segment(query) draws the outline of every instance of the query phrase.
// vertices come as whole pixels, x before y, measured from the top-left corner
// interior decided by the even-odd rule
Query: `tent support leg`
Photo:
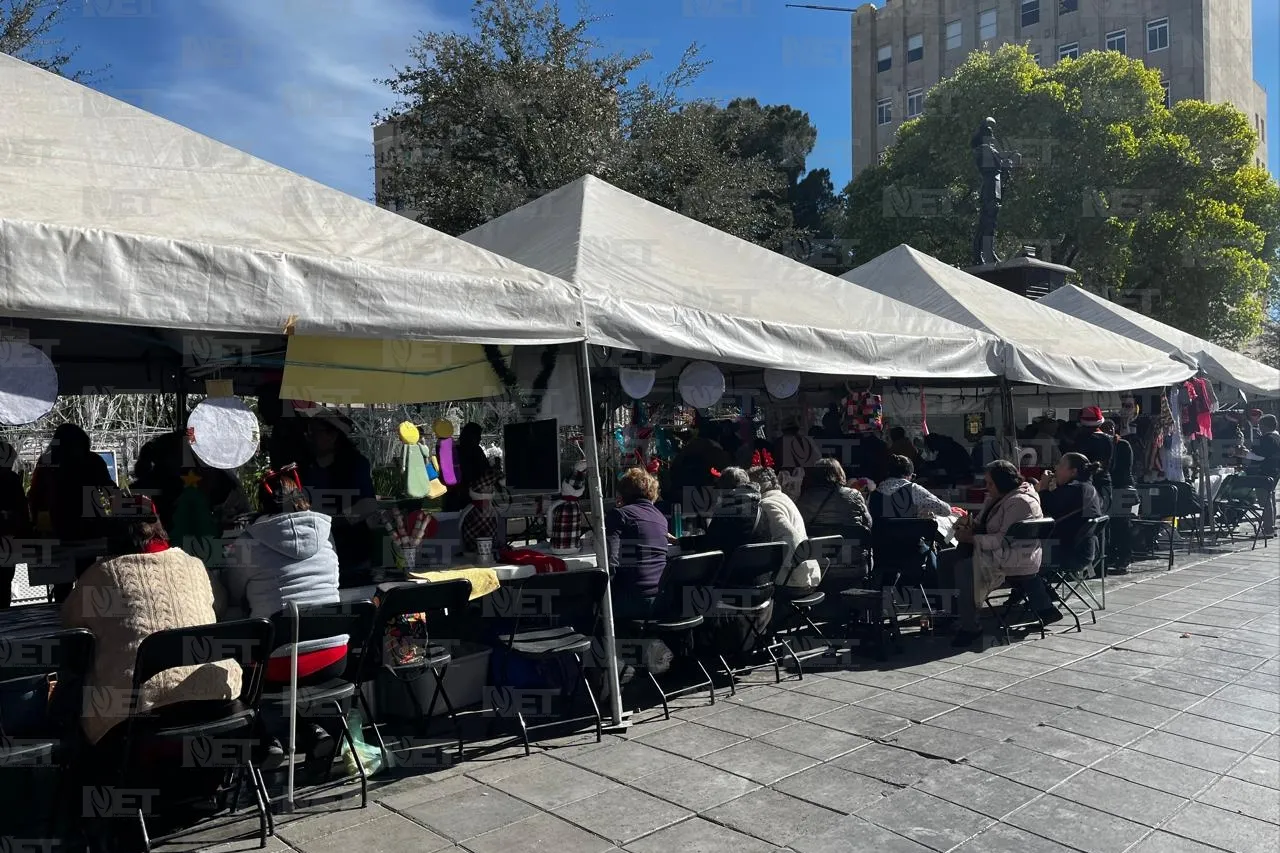
[[[609,573],[607,543],[604,531],[604,508],[593,395],[590,374],[590,359],[589,344],[584,340],[578,349],[579,387],[580,408],[583,421],[584,448],[588,464],[588,489],[591,507],[593,538],[598,567]],[[609,713],[613,727],[624,726],[615,635],[615,629],[610,587],[606,586],[604,599],[601,603],[603,638],[603,648],[610,686],[610,704]]]
[[[1002,454],[1006,452],[1012,452],[1017,446],[1017,435],[1012,390],[1007,378],[999,376],[999,394],[1002,426],[1001,447]],[[1017,457],[1009,460],[1016,466],[1019,462]]]

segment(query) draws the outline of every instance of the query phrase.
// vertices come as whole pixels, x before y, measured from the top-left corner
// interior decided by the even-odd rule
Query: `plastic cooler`
[[[452,660],[444,676],[444,686],[456,711],[479,704],[484,700],[484,690],[488,679],[491,648],[477,644],[461,642],[455,646]],[[376,684],[377,712],[392,717],[411,717],[415,712],[403,685],[394,676],[384,670],[379,673]],[[411,684],[425,713],[436,686],[436,677],[429,671]],[[443,701],[437,700],[433,716],[442,716],[447,713]]]

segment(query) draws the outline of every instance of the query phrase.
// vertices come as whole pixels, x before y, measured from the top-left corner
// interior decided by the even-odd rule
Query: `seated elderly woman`
[[[1020,578],[1019,587],[1027,596],[1032,607],[1046,624],[1059,621],[1063,616],[1052,606],[1045,583],[1038,577],[1042,556],[1039,541],[1012,543],[1006,539],[1009,530],[1015,523],[1043,518],[1038,494],[1031,483],[1023,480],[1011,462],[998,460],[985,466],[985,483],[988,496],[980,513],[968,523],[957,526],[956,535],[961,547],[945,553],[939,568],[944,578],[950,577],[956,591],[959,626],[953,645],[963,647],[970,645],[982,635],[976,614],[988,594],[1007,578]]]
[[[82,725],[89,742],[96,744],[127,718],[137,650],[148,635],[163,630],[207,625],[216,622],[211,584],[203,562],[170,545],[151,501],[142,497],[130,509],[131,514],[109,540],[110,558],[94,562],[79,579],[62,608],[63,627],[89,629],[97,638],[95,657],[84,686],[103,700],[86,704]],[[242,672],[234,661],[178,667],[159,673],[144,684],[137,704],[139,711],[193,700],[231,700],[240,694]]]
[[[668,538],[667,519],[655,506],[659,491],[658,480],[641,468],[629,468],[617,483],[616,506],[605,515],[605,529],[610,565],[614,574],[611,593],[615,618],[621,620],[650,618],[667,558]]]
[[[723,470],[717,480],[716,489],[716,501],[706,533],[699,542],[700,550],[709,551],[720,551],[727,557],[741,545],[770,541],[761,510],[761,497],[759,489],[751,480],[746,470],[734,466]]]
[[[861,492],[848,486],[846,474],[840,462],[833,458],[824,458],[817,461],[812,472],[806,478],[805,486],[797,505],[810,536],[833,535],[863,536],[871,528],[872,518]]]
[[[815,586],[820,578],[819,568],[815,560],[805,560],[801,566],[795,566],[795,555],[797,550],[808,538],[804,519],[793,500],[782,491],[776,472],[771,468],[756,465],[748,471],[748,476],[760,491],[760,515],[765,541],[780,542],[786,546],[783,563],[777,579],[778,583],[789,586],[808,588]]]

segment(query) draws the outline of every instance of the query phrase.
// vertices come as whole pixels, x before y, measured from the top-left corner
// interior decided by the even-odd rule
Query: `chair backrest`
[[[1014,523],[1006,530],[1005,539],[1012,541],[1046,541],[1050,539],[1056,522],[1052,517],[1026,520]]]
[[[820,569],[819,585],[831,568],[853,565],[854,555],[847,549],[845,537],[838,535],[812,537],[799,545],[793,558],[793,573],[800,571],[801,563],[808,560],[815,560]]]
[[[1178,491],[1173,483],[1152,483],[1137,485],[1140,501],[1140,517],[1147,520],[1159,520],[1176,517],[1178,513],[1179,501]]]
[[[139,646],[135,662],[130,714],[135,712],[143,684],[159,673],[178,667],[210,664],[229,660],[237,662],[243,670],[241,701],[250,704],[256,703],[261,693],[263,667],[272,649],[272,623],[261,618],[232,621],[159,631],[144,638]]]
[[[581,571],[536,574],[523,579],[506,581],[499,590],[483,599],[486,617],[511,620],[510,634],[541,628],[571,626],[580,633],[593,633],[599,616],[599,610],[608,582],[608,575],[604,570],[593,569]]]
[[[0,637],[0,686],[10,681],[16,681],[53,674],[66,675],[82,674],[88,670],[94,657],[96,638],[90,631],[83,629],[72,629],[52,632],[27,638],[10,638]]]
[[[298,641],[305,642],[344,635],[357,643],[363,641],[370,632],[377,609],[370,600],[345,603],[300,605],[298,609]],[[273,634],[273,651],[287,646],[293,642],[294,630],[294,618],[286,609],[272,616]]]
[[[1217,500],[1222,501],[1242,501],[1261,506],[1261,502],[1270,494],[1275,491],[1276,484],[1274,480],[1269,477],[1258,475],[1232,474],[1224,479],[1218,491]]]
[[[876,571],[883,583],[892,584],[903,578],[911,582],[922,575],[938,533],[937,522],[931,518],[885,518],[875,522],[872,529],[872,540]]]
[[[690,594],[695,590],[708,590],[713,587],[723,565],[724,557],[722,552],[714,551],[697,554],[680,555],[669,559],[660,581],[656,612],[665,616],[692,615],[691,610],[709,611],[712,597],[709,592],[701,595]]]
[[[717,585],[731,587],[738,589],[771,587],[783,566],[786,553],[786,545],[778,542],[748,544],[740,546],[728,555],[724,562]]]
[[[1200,499],[1191,483],[1178,481],[1172,484],[1177,493],[1177,514],[1179,518],[1200,514],[1201,510]]]

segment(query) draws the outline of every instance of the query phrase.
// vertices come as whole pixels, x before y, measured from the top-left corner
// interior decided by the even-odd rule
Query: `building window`
[[[1260,141],[1264,143],[1266,142],[1266,128],[1265,119],[1260,119]]]
[[[1021,26],[1025,28],[1037,24],[1040,20],[1040,4],[1039,0],[1022,0],[1021,7]]]
[[[1032,53],[1032,58],[1034,62],[1039,66],[1041,58],[1041,53],[1037,51],[1037,52]]]
[[[1127,56],[1127,30],[1120,30],[1107,33],[1105,39],[1106,50],[1115,51]]]
[[[1059,60],[1068,59],[1078,59],[1080,54],[1079,45],[1077,41],[1072,43],[1060,45],[1058,49],[1058,56]]]
[[[957,20],[947,23],[946,28],[946,50],[952,50],[959,49],[962,45],[962,22]]]
[[[1163,80],[1161,84],[1163,91],[1163,102],[1165,107],[1167,108],[1171,107],[1170,86],[1169,82],[1167,80]]]
[[[889,70],[892,66],[892,48],[889,44],[879,47],[877,62],[877,72],[882,73]]]
[[[924,106],[924,89],[914,89],[907,92],[907,118],[913,118],[922,115]]]
[[[891,124],[893,120],[893,108],[891,99],[882,99],[877,102],[877,124],[881,126]]]
[[[922,59],[924,55],[924,40],[922,34],[909,36],[907,43],[907,59],[908,63],[916,62]]]
[[[1151,53],[1169,48],[1169,22],[1167,17],[1146,24],[1147,38],[1147,51]]]
[[[997,37],[997,9],[989,9],[981,12],[979,20],[979,40],[983,42],[993,40]]]
[[[1068,14],[1078,11],[1079,4],[1078,0],[1060,0],[1059,11],[1060,14]]]

